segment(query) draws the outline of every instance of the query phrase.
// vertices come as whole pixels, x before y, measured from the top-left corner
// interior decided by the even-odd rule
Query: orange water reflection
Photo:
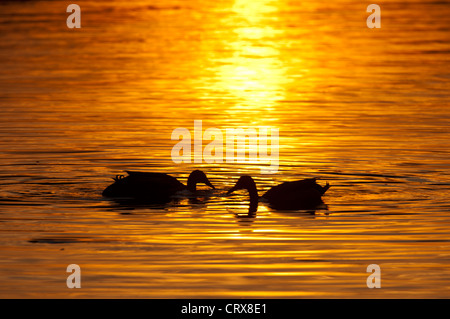
[[[417,2],[408,8],[393,0],[385,1],[385,18],[382,30],[370,30],[365,27],[366,9],[357,1],[181,1],[130,1],[112,0],[107,2],[83,1],[83,28],[74,33],[65,29],[60,1],[49,1],[37,10],[36,1],[2,2],[0,56],[1,146],[0,229],[2,282],[0,296],[167,297],[276,297],[298,297],[449,296],[449,240],[448,198],[450,179],[448,172],[449,119],[448,114],[448,23],[449,7],[441,1]],[[117,173],[141,169],[171,173],[184,182],[195,165],[175,165],[169,155],[174,143],[170,138],[172,130],[178,127],[193,129],[193,120],[203,120],[203,128],[266,126],[280,128],[280,174],[261,176],[259,165],[231,163],[201,165],[218,190],[201,202],[182,201],[160,208],[126,206],[101,198],[101,191]],[[248,195],[245,191],[226,197],[225,189],[235,183],[240,174],[253,174],[260,192],[280,182],[319,175],[333,186],[323,199],[331,210],[320,215],[276,211],[261,203],[255,216],[248,216]],[[71,263],[83,265],[85,290],[66,291],[64,267]],[[386,279],[382,293],[367,290],[365,266],[380,262]]]
[[[232,56],[217,59],[212,70],[215,75],[216,82],[214,85],[214,89],[228,92],[235,97],[236,103],[227,109],[227,113],[234,117],[251,116],[253,125],[267,125],[277,121],[277,118],[265,119],[258,118],[259,114],[271,111],[278,101],[285,97],[286,85],[289,81],[286,76],[286,67],[282,61],[280,50],[280,45],[277,39],[282,36],[283,30],[277,29],[276,24],[278,19],[277,15],[280,3],[271,0],[255,1],[236,0],[231,8],[233,14],[220,22],[226,25],[234,26],[232,36],[222,40],[227,53]]]

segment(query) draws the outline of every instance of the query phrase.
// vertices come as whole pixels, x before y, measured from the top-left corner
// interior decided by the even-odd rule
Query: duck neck
[[[197,184],[192,178],[188,178],[187,185],[187,190],[191,192],[196,192],[196,184]]]
[[[258,206],[258,199],[259,199],[257,190],[256,186],[257,185],[253,182],[246,187],[249,193],[250,199],[250,211],[256,211]]]

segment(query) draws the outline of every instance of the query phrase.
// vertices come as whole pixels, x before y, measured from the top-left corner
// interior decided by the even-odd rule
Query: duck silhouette
[[[316,183],[317,178],[311,178],[297,181],[285,182],[269,189],[261,198],[264,201],[268,202],[271,208],[282,210],[307,209],[314,209],[323,204],[322,197],[330,186],[328,182],[324,187]],[[255,182],[251,176],[241,176],[235,185],[226,193],[229,194],[240,189],[247,189],[250,196],[250,203],[249,212],[256,212],[259,198]]]
[[[187,185],[185,185],[172,176],[162,173],[161,173],[126,171],[128,176],[119,175],[112,179],[115,181],[105,189],[102,194],[105,197],[110,197],[114,198],[121,197],[125,197],[143,200],[153,202],[157,202],[162,203],[170,201],[172,196],[178,192],[186,190],[192,193],[196,193],[196,187],[198,183],[203,183],[212,188],[212,189],[216,189],[210,182],[205,173],[199,170],[195,170],[190,173],[187,181]]]

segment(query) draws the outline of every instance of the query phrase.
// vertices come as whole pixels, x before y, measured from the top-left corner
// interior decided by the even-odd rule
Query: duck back
[[[115,178],[115,182],[106,188],[103,192],[103,196],[108,197],[127,197],[143,199],[156,200],[163,202],[168,201],[172,195],[181,190],[185,189],[186,187],[174,177],[163,173],[139,172],[127,171],[128,176],[120,178]]]
[[[329,186],[322,187],[322,186],[316,183],[316,178],[306,179],[298,181],[286,182],[273,187],[266,192],[262,197],[268,201],[271,207],[278,209],[311,209],[316,207],[323,203],[321,196],[325,193]]]

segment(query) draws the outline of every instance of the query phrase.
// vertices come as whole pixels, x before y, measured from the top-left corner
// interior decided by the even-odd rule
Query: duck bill
[[[229,195],[235,191],[236,189],[237,191],[237,187],[235,186],[233,187],[227,191],[227,195]]]
[[[215,189],[215,188],[208,179],[207,181],[206,179],[205,184],[213,189]]]

